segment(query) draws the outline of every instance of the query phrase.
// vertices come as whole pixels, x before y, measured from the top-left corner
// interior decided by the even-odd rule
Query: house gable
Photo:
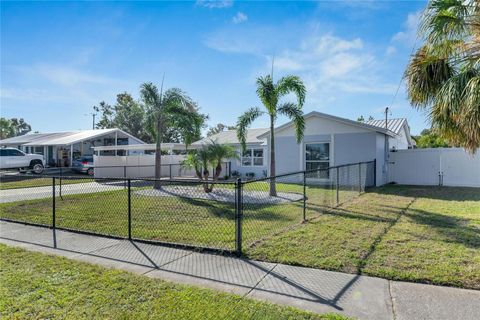
[[[305,129],[304,134],[305,136],[312,135],[333,134],[356,133],[364,133],[376,131],[377,128],[360,123],[356,123],[350,120],[322,114],[317,112],[313,112],[305,115]],[[286,124],[277,128],[275,133],[277,137],[288,136],[295,136],[295,127],[292,122]]]

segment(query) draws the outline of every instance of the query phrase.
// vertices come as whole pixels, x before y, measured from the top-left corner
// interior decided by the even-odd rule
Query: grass
[[[455,188],[388,186],[372,189],[359,197],[356,190],[341,190],[340,201],[345,203],[336,208],[327,207],[335,203],[335,194],[332,190],[309,186],[307,190],[307,216],[310,222],[302,224],[303,212],[303,201],[275,204],[244,204],[243,235],[243,244],[246,255],[256,259],[346,272],[372,275],[384,278],[480,289],[480,190],[473,188]],[[133,237],[234,250],[235,246],[235,204],[207,200],[172,197],[149,197],[136,194],[137,186],[132,192],[132,223]],[[56,201],[57,226],[122,236],[127,236],[127,192],[123,190],[77,195],[70,195]],[[0,204],[0,217],[36,223],[51,224],[51,199],[41,199]],[[278,183],[278,192],[303,192],[303,185]],[[268,191],[268,185],[262,181],[244,185],[244,191]]]
[[[59,318],[80,319],[104,318],[109,319],[243,319],[315,319],[336,320],[347,319],[342,316],[333,314],[319,315],[302,311],[289,307],[285,307],[249,299],[238,296],[190,286],[180,285],[136,275],[127,272],[108,269],[102,267],[69,260],[65,258],[46,255],[0,245],[1,266],[0,275],[0,318],[5,319],[38,318],[45,319]]]
[[[230,250],[235,250],[235,204],[208,200],[174,197],[157,197],[143,196],[135,192],[146,186],[133,188],[131,200],[132,216],[132,237],[154,240],[220,248]],[[89,231],[125,237],[128,233],[128,195],[126,190],[122,190],[63,196],[63,200],[57,196],[56,201],[56,223],[57,227]],[[250,244],[294,225],[300,224],[303,218],[303,204],[301,201],[277,204],[244,204],[244,243]],[[48,198],[13,202],[0,204],[0,217],[39,224],[52,225],[52,200]],[[265,184],[256,183],[248,186],[249,190],[265,190]],[[301,191],[303,187],[289,184],[290,192]],[[286,191],[288,186],[279,184],[279,190]],[[326,193],[322,189],[318,189],[318,198]],[[203,193],[199,188],[198,192]]]
[[[18,179],[14,181],[9,181],[5,179],[1,180],[0,178],[0,190],[7,190],[12,189],[27,188],[47,186],[52,186],[52,177],[26,177],[22,179]],[[84,178],[80,179],[62,179],[62,184],[75,184],[80,183],[93,182],[93,179],[87,179]],[[56,179],[56,183],[59,184],[59,179]]]
[[[249,249],[248,253],[250,257],[262,260],[354,273],[366,274],[390,279],[411,281],[476,289],[480,289],[480,190],[476,188],[386,186],[381,188],[376,188],[352,201],[334,209],[328,211],[299,228],[270,238]],[[315,210],[315,205],[311,205],[308,210]]]

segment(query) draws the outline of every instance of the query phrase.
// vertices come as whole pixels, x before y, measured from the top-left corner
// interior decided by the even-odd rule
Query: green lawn
[[[0,178],[0,190],[16,189],[21,188],[27,188],[47,186],[52,186],[52,177],[38,177],[32,176],[34,177],[30,177],[20,180],[20,179],[15,181],[1,180]],[[71,184],[91,182],[95,180],[91,179],[79,178],[81,179],[62,179],[62,184]],[[59,179],[56,179],[56,184],[59,184]]]
[[[257,259],[355,273],[359,273],[391,279],[421,282],[469,288],[480,289],[480,190],[476,188],[469,188],[387,186],[380,188],[376,188],[352,201],[325,213],[298,228],[271,238],[248,250],[248,256]]]
[[[139,195],[137,191],[148,188],[144,185],[132,188],[131,204],[132,212],[132,237],[235,250],[235,203],[175,197],[155,197]],[[56,198],[56,225],[59,227],[96,232],[124,237],[128,235],[128,204],[127,190],[122,190],[65,196]],[[244,245],[247,246],[281,231],[299,225],[303,219],[303,201],[274,204],[270,203],[244,204],[243,237]],[[0,204],[0,217],[33,223],[52,225],[52,200],[49,198],[39,199]],[[316,201],[320,204],[323,198],[331,198],[331,190],[312,187],[308,189],[310,203]],[[278,184],[278,192],[303,192],[303,186],[291,184]],[[264,183],[255,183],[246,185],[244,192],[261,191],[268,193],[268,186]],[[307,217],[312,217],[317,214],[312,211]],[[203,194],[203,191],[199,185],[197,192]]]
[[[0,245],[0,318],[5,319],[50,319],[54,318],[81,319],[101,318],[106,319],[282,319],[347,319],[341,316],[332,314],[319,315],[290,308],[257,301],[238,296],[190,286],[180,285],[136,275],[127,272],[108,269],[101,267],[69,260],[65,258],[46,255]]]
[[[335,191],[313,186],[307,186],[307,223],[303,223],[303,202],[244,204],[243,235],[243,247],[246,255],[256,259],[355,273],[360,273],[391,279],[414,281],[480,289],[480,190],[473,188],[453,188],[390,186],[372,189],[359,197],[355,188],[341,190],[339,199],[343,204],[336,208],[331,207],[336,201]],[[132,188],[132,237],[235,250],[235,205],[231,203],[173,197],[151,197],[139,195],[137,191],[149,187],[142,186]],[[127,190],[123,190],[66,196],[56,199],[57,226],[120,236],[127,236]],[[34,200],[0,204],[0,217],[51,225],[51,199]],[[303,186],[279,181],[278,191],[302,193]],[[257,191],[268,192],[268,186],[264,181],[244,185],[244,192]]]

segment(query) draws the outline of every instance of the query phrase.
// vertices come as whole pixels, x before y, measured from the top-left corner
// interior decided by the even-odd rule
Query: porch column
[[[70,168],[73,164],[73,144],[71,144],[70,147]]]
[[[115,146],[118,146],[118,134],[119,133],[115,132]],[[115,149],[115,156],[118,156],[118,151],[119,150]]]

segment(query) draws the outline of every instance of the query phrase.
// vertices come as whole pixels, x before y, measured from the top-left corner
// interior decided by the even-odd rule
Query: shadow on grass
[[[411,197],[452,201],[480,201],[480,188],[466,187],[460,187],[418,186],[396,185],[387,185],[375,188],[371,188],[366,192],[372,193],[376,193],[384,195],[389,195]]]
[[[468,226],[470,220],[462,218],[449,216],[418,209],[410,209],[406,212],[405,216],[412,220],[414,223],[427,226],[441,236],[445,237],[444,241],[449,242],[454,242],[459,243],[471,248],[476,249],[480,248],[480,228]]]

